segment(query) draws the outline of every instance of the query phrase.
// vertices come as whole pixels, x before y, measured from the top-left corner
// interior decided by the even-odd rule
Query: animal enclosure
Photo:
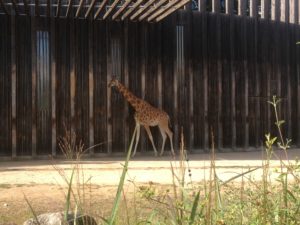
[[[285,134],[292,139],[294,145],[300,146],[300,46],[295,45],[300,39],[300,25],[249,17],[194,11],[181,10],[158,23],[141,23],[126,21],[87,20],[68,18],[48,18],[0,15],[0,85],[2,93],[0,97],[0,156],[5,157],[32,157],[61,154],[58,143],[59,138],[65,136],[65,131],[73,130],[86,147],[102,144],[90,150],[90,154],[99,155],[125,153],[135,126],[132,109],[117,91],[106,86],[114,74],[135,94],[155,106],[160,107],[169,114],[174,134],[174,145],[178,146],[181,127],[183,131],[187,149],[195,152],[208,151],[211,129],[214,134],[217,151],[258,149],[263,143],[264,135],[269,132],[276,136],[273,112],[267,102],[274,95],[281,96],[280,115],[286,122],[284,127]],[[147,139],[146,133],[143,131],[138,151],[143,153],[152,152],[151,144]],[[157,146],[160,150],[161,138],[158,128],[151,129]],[[166,151],[171,149],[167,140]]]

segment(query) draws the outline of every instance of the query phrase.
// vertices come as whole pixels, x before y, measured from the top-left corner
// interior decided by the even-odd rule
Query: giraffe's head
[[[108,86],[110,88],[114,86],[118,86],[119,82],[114,76],[109,83]]]

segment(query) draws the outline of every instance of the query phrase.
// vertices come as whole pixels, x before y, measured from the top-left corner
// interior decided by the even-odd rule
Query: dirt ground
[[[27,196],[32,205],[39,213],[63,210],[66,190],[66,184],[64,177],[70,178],[72,162],[68,161],[39,160],[31,161],[0,161],[0,225],[17,224],[21,224],[27,218],[31,216],[30,211],[24,197]],[[79,171],[83,173],[82,180],[88,184],[89,190],[84,193],[88,195],[89,199],[97,199],[98,203],[105,201],[108,205],[112,204],[112,200],[115,194],[116,189],[123,167],[123,158],[104,158],[83,160],[79,165]],[[130,162],[127,177],[126,188],[127,192],[132,192],[132,182],[137,185],[146,185],[150,182],[160,185],[165,185],[172,184],[171,162],[174,168],[179,168],[179,161],[175,160],[167,156],[159,158],[151,157],[137,157]],[[225,181],[239,174],[261,166],[262,152],[245,152],[243,153],[217,153],[215,162],[218,176],[221,180]],[[210,156],[206,154],[191,155],[187,166],[191,171],[191,178],[193,182],[199,182],[209,177]],[[262,173],[262,169],[258,169],[246,175],[260,181]],[[294,160],[300,156],[300,149],[294,149],[289,151],[289,159]],[[271,161],[271,168],[279,167],[280,161],[275,159]],[[101,212],[102,214],[111,207],[106,206]],[[275,171],[272,175],[274,179],[278,176]],[[278,151],[277,154],[283,156],[282,152]],[[88,204],[94,204],[92,200]]]

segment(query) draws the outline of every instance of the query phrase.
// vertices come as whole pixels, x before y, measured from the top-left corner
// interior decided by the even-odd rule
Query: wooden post
[[[226,14],[232,15],[233,13],[234,15],[234,0],[226,0],[226,7],[225,5],[226,10]]]
[[[212,12],[217,13],[221,12],[220,11],[220,0],[212,0]]]
[[[123,43],[124,45],[122,54],[123,56],[124,62],[123,60],[124,68],[124,83],[126,87],[130,87],[129,82],[129,77],[128,52],[129,52],[128,45],[128,37],[129,39],[128,31],[129,27],[128,21],[125,21],[124,24],[124,33],[123,37],[124,37]],[[124,152],[126,152],[127,146],[129,146],[130,138],[130,133],[128,120],[129,114],[129,104],[124,104],[124,110],[125,132],[124,136],[125,146]]]
[[[270,0],[261,0],[261,18],[265,19],[269,19],[270,14],[270,10],[269,8],[270,4]]]
[[[36,158],[37,152],[37,106],[36,102],[37,96],[36,98],[37,90],[37,73],[36,69],[37,61],[37,50],[36,48],[37,38],[36,22],[35,18],[37,18],[33,16],[32,18],[31,16],[31,32],[32,50],[31,48],[32,54],[32,103],[32,156]]]
[[[243,61],[244,67],[244,77],[245,81],[244,86],[244,103],[243,122],[245,127],[244,128],[244,146],[245,150],[248,149],[249,145],[249,122],[248,118],[249,114],[249,88],[249,80],[248,76],[249,76],[248,70],[247,43],[246,23],[246,19],[244,18],[242,22],[243,22],[243,44],[244,52],[243,50],[244,56],[243,55],[244,61],[244,63]]]
[[[162,62],[162,56],[161,52],[162,46],[161,36],[162,32],[162,28],[161,24],[157,24],[158,28],[159,31],[157,35],[159,36],[158,47],[157,45],[158,57],[157,61],[158,65],[157,68],[158,80],[157,78],[158,86],[158,104],[159,108],[162,108]]]
[[[198,0],[198,10],[201,12],[205,12],[206,10],[206,0]]]
[[[52,104],[51,111],[52,111],[51,115],[52,142],[52,156],[56,156],[57,143],[56,134],[56,67],[55,48],[56,45],[55,40],[55,19],[51,17],[50,22],[50,49],[51,71],[51,106]]]
[[[281,0],[281,6],[280,21],[283,22],[288,22],[289,20],[289,0]]]
[[[112,118],[111,99],[111,88],[107,88],[107,120],[108,118],[107,125],[107,152],[108,154],[112,154]],[[111,49],[111,39],[110,41],[111,34],[110,27],[110,23],[107,23],[106,27],[107,29],[106,30],[107,36],[106,34],[107,57],[106,55],[107,61],[107,82],[111,80],[112,72],[112,61],[111,56],[112,58]]]
[[[298,0],[289,0],[289,16],[290,14],[289,22],[295,24],[299,23],[298,22],[298,4],[299,4]]]
[[[257,1],[259,0],[250,0],[250,17],[256,17],[254,18],[258,17],[258,8]]]
[[[244,0],[238,0],[238,15],[241,16],[246,16],[246,6],[247,8],[246,1]]]
[[[279,21],[280,17],[280,0],[271,0],[271,20],[278,21]]]
[[[230,79],[231,85],[231,102],[230,100],[231,107],[230,105],[231,111],[231,119],[230,117],[231,122],[232,136],[231,142],[232,148],[234,151],[236,148],[236,103],[235,105],[236,99],[235,97],[236,93],[235,71],[234,56],[234,47],[235,49],[234,42],[234,22],[233,18],[230,18],[230,49],[231,69]]]
[[[15,16],[12,16],[10,17],[11,21],[11,64],[12,62],[11,73],[12,77],[11,78],[11,85],[12,91],[11,89],[12,97],[12,124],[12,158],[16,158],[17,156],[17,136],[16,138],[17,133],[16,128],[16,90],[17,86],[16,71],[16,54],[15,31],[16,27],[15,20]]]
[[[70,106],[71,122],[70,126],[71,130],[71,133],[75,132],[75,98],[76,86],[75,67],[75,48],[74,50],[75,42],[75,27],[74,21],[73,19],[69,19],[70,23],[70,66]]]
[[[88,50],[89,58],[89,147],[94,146],[94,80],[93,61],[93,21],[89,21],[88,24],[89,28],[88,26],[88,46],[89,52]],[[94,148],[90,148],[89,153],[91,155],[95,154],[94,153]]]

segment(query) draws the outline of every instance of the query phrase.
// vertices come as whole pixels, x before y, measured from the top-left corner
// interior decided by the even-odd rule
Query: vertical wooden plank
[[[248,54],[247,50],[248,38],[246,29],[247,25],[246,23],[247,21],[245,17],[242,22],[242,28],[243,26],[242,33],[243,31],[242,35],[243,49],[244,49],[243,54],[244,76],[244,110],[243,114],[244,134],[244,148],[245,150],[248,149],[249,145],[249,101],[248,103],[249,97],[249,80],[248,63],[249,61],[247,55]]]
[[[70,124],[71,122],[70,127],[71,134],[76,133],[75,122],[75,101],[76,85],[75,66],[76,62],[75,57],[75,42],[76,44],[75,37],[75,21],[72,19],[68,19],[70,24],[70,28],[69,26],[70,32],[70,77],[70,81],[69,79],[70,85],[69,83],[70,89],[69,88],[70,94]]]
[[[283,22],[288,22],[289,20],[289,0],[281,0],[281,4],[280,11],[281,9],[280,16],[280,21]]]
[[[112,118],[111,93],[111,88],[107,88],[107,120],[108,118],[107,125],[107,143],[108,141],[107,148],[107,152],[108,154],[112,154]],[[107,53],[106,59],[107,57],[107,81],[109,82],[112,78],[112,64],[110,47],[108,47],[107,50],[106,55]],[[106,45],[109,46],[111,45],[110,39],[111,41],[110,27],[110,23],[107,23],[106,32],[107,33],[106,40]]]
[[[52,150],[52,155],[56,157],[57,142],[56,144],[57,139],[56,128],[56,61],[55,54],[56,56],[55,48],[56,44],[55,39],[56,34],[55,31],[55,19],[51,17],[50,22],[50,56],[51,74],[50,72],[51,78],[51,132],[52,138],[51,136],[52,141],[51,142]]]
[[[289,22],[293,24],[298,23],[298,7],[299,1],[295,0],[289,0]]]
[[[220,1],[218,0],[212,0],[212,12],[217,13],[221,12],[220,11]]]
[[[206,0],[198,0],[198,10],[201,12],[205,12],[206,10]]]
[[[238,15],[241,16],[246,16],[246,12],[247,2],[244,0],[238,0]]]
[[[297,88],[296,92],[297,98],[297,147],[299,147],[300,145],[300,49],[298,46],[296,49],[296,67],[297,73],[296,71],[297,81]],[[296,33],[296,39],[300,40],[300,30],[297,26]]]
[[[128,22],[127,20],[124,24],[123,22],[123,30],[122,34],[123,38],[123,53],[122,51],[124,77],[124,83],[126,87],[130,87],[129,84],[129,77],[128,58],[128,50],[129,52],[128,45],[128,39],[131,34],[129,36],[128,29]],[[130,104],[125,104],[124,107],[124,122],[125,120],[124,127],[124,143],[125,143],[124,147],[126,150],[129,145],[130,139],[132,135],[131,134],[129,128],[129,107],[132,107],[128,105]]]
[[[271,20],[275,21],[279,21],[280,17],[280,0],[271,0]]]
[[[270,0],[261,0],[261,18],[265,19],[269,19],[270,17]]]
[[[203,88],[202,86],[203,94],[203,104],[204,102],[203,108],[204,112],[203,121],[202,121],[204,125],[204,133],[203,137],[204,139],[203,141],[204,145],[203,147],[205,152],[209,152],[209,140],[210,132],[208,122],[208,49],[207,45],[208,41],[207,35],[204,35],[202,40],[203,52],[202,52],[204,57],[203,64],[204,62],[203,75]],[[207,22],[208,18],[208,14],[204,14],[203,17],[202,27],[203,31],[204,34],[208,32]]]
[[[226,0],[226,7],[225,5],[226,10],[226,14],[232,15],[233,13],[234,15],[234,0]]]
[[[16,89],[17,85],[16,76],[16,45],[15,41],[16,41],[15,33],[16,25],[15,18],[16,17],[12,16],[10,17],[11,21],[11,65],[12,63],[11,72],[11,89],[12,95],[11,93],[12,109],[12,158],[16,158],[17,156],[17,139],[16,134],[17,136],[16,129]]]
[[[36,53],[37,49],[36,45],[37,41],[36,35],[37,35],[36,25],[37,27],[36,21],[36,17],[31,17],[31,36],[32,44],[31,48],[32,60],[32,91],[31,89],[32,95],[32,144],[32,156],[36,158],[37,152],[37,113],[36,102],[37,96],[36,98],[37,88],[37,73],[36,69],[37,61],[37,55]]]
[[[94,79],[93,60],[93,26],[92,21],[88,21],[88,28],[89,26],[88,33],[88,51],[89,59],[88,63],[89,77],[88,81],[89,97],[89,147],[94,146]],[[94,149],[93,147],[89,149],[89,154],[92,155],[94,154]]]
[[[250,17],[256,17],[254,18],[258,17],[258,3],[257,5],[258,1],[257,3],[258,0],[250,0]]]
[[[236,103],[235,105],[236,100],[235,95],[236,91],[235,74],[235,66],[234,61],[235,55],[234,51],[235,47],[234,32],[235,25],[234,22],[234,18],[231,17],[230,20],[230,44],[231,48],[230,49],[231,69],[230,79],[231,81],[231,105],[230,104],[231,110],[231,116],[230,121],[231,119],[232,140],[232,144],[231,145],[233,150],[235,150],[236,146]]]

